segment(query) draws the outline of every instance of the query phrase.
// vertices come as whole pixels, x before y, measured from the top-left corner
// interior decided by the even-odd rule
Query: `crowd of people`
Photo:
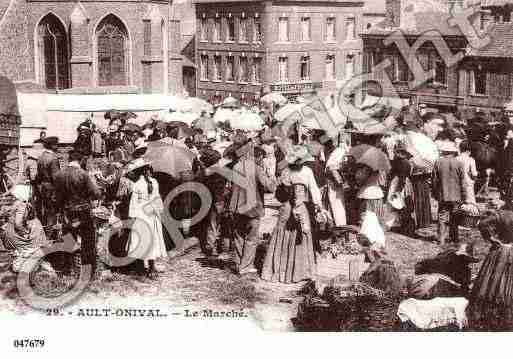
[[[226,147],[219,146],[220,137],[210,137],[200,129],[177,122],[167,123],[154,119],[142,127],[130,124],[129,117],[106,115],[109,124],[107,133],[102,133],[89,118],[79,126],[77,139],[64,164],[59,158],[58,137],[40,136],[44,149],[29,177],[33,190],[32,197],[23,191],[13,191],[16,198],[16,215],[10,220],[6,246],[16,248],[46,245],[60,230],[81,238],[81,263],[92,265],[94,273],[97,262],[96,234],[94,210],[102,205],[111,211],[111,216],[131,223],[113,236],[108,248],[117,256],[137,259],[138,271],[153,280],[158,277],[158,261],[169,257],[172,250],[181,250],[174,231],[198,238],[205,257],[235,262],[233,269],[239,276],[260,274],[262,280],[285,283],[294,283],[315,278],[320,233],[327,228],[368,228],[359,232],[359,239],[368,261],[386,257],[385,233],[391,230],[413,237],[418,235],[418,230],[438,223],[437,242],[458,244],[461,213],[476,204],[476,193],[489,173],[478,167],[473,156],[475,139],[470,135],[472,123],[460,124],[451,122],[443,114],[432,112],[421,113],[415,107],[406,107],[395,117],[396,127],[388,133],[367,133],[355,130],[349,125],[331,139],[322,129],[299,130],[296,126],[283,133],[275,130],[280,126],[267,113],[264,127],[260,131],[229,130],[230,144]],[[511,228],[513,219],[511,189],[511,163],[506,161],[512,149],[510,123],[504,122],[506,127],[500,152],[502,167],[494,169],[503,200],[494,202],[497,210],[484,215],[479,227],[485,240],[489,240],[493,246],[474,284],[472,296],[489,311],[491,305],[511,312],[513,303],[511,259],[513,255]],[[178,147],[193,154],[190,166],[174,176],[154,170],[147,156],[153,142]],[[256,269],[255,259],[266,202],[271,197],[279,202],[277,222],[271,231],[262,268]],[[202,183],[208,190],[212,200],[198,224],[190,221],[202,208],[201,198],[192,191],[184,191],[165,203],[169,194],[182,184]],[[429,138],[436,147],[437,156],[430,161],[421,157],[411,137]],[[166,210],[179,226],[173,229],[163,223]],[[438,202],[437,221],[432,208],[432,197]],[[224,175],[216,169],[225,166],[233,175]],[[244,183],[237,181],[233,173],[246,175]]]

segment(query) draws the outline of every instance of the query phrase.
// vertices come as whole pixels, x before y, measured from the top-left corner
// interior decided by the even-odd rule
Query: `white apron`
[[[332,179],[328,176],[327,183],[327,189],[328,208],[332,216],[335,226],[344,226],[347,224],[344,194],[344,187],[334,183]],[[346,149],[344,145],[343,147],[337,147],[330,155],[326,164],[326,168],[328,171],[340,169],[345,155],[346,155]]]
[[[129,257],[144,260],[153,260],[167,256],[165,244],[163,235],[161,219],[161,213],[163,209],[163,204],[159,194],[159,187],[157,181],[152,178],[150,179],[153,185],[153,189],[151,194],[148,193],[148,187],[145,179],[142,176],[138,181],[134,183],[129,208],[129,217],[135,220],[131,228],[128,255]]]

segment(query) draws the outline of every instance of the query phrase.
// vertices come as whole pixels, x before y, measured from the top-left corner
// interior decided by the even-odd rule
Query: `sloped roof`
[[[488,45],[481,49],[470,49],[469,56],[505,58],[513,58],[513,23],[497,23],[490,26],[487,30],[488,35],[491,40]]]
[[[364,9],[364,13],[367,14],[385,14],[386,12],[386,1],[384,0],[366,0],[365,2]]]
[[[435,30],[444,36],[462,36],[460,29],[456,26],[450,26],[448,20],[451,16],[449,12],[448,2],[445,0],[425,0],[421,1],[415,0],[403,0],[401,3],[400,27],[393,27],[388,18],[372,27],[365,34],[374,35],[386,35],[400,29],[405,35],[419,35],[428,31]]]
[[[513,0],[481,0],[481,6],[484,7],[500,7],[510,4],[508,5],[513,5]]]

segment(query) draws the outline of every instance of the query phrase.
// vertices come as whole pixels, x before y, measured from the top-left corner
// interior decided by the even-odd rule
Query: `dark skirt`
[[[301,224],[297,222],[292,210],[290,203],[286,202],[281,207],[277,225],[276,225],[270,241],[264,261],[261,277],[267,281],[285,283],[295,283],[309,279],[313,279],[316,272],[314,248],[312,233],[306,233],[302,236],[300,228]],[[302,217],[307,223],[303,224],[308,226],[312,223],[309,216],[308,210],[304,207],[297,209],[303,213]]]
[[[479,330],[513,330],[513,246],[502,246],[498,247],[492,247],[482,265],[478,276],[474,283],[471,296],[471,313],[470,315],[472,328]]]
[[[430,194],[431,190],[429,182],[430,180],[430,174],[423,174],[419,175],[415,175],[411,177],[411,181],[413,186],[414,196],[414,207],[416,218],[417,228],[425,228],[431,225],[432,219],[431,207]]]

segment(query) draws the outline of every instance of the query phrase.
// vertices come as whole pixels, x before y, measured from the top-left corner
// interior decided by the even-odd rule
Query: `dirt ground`
[[[74,306],[79,307],[109,307],[118,306],[122,303],[143,303],[147,305],[157,304],[167,306],[172,311],[188,308],[195,310],[211,309],[218,310],[236,310],[243,309],[252,315],[263,328],[272,330],[289,331],[294,330],[291,320],[297,314],[297,305],[302,299],[297,293],[302,284],[288,285],[267,283],[257,277],[247,278],[237,276],[221,263],[206,263],[198,247],[194,246],[183,256],[159,263],[163,270],[156,282],[130,275],[114,273],[112,277],[95,280]],[[441,247],[431,241],[420,238],[415,239],[392,233],[387,233],[387,253],[395,263],[404,279],[413,275],[413,267],[419,260],[437,255]],[[4,267],[0,273],[0,310],[13,310],[19,313],[25,313],[31,310],[20,299],[13,288],[15,277]],[[262,228],[264,234],[272,230],[277,212],[274,208],[267,208]],[[471,236],[462,233],[462,240],[474,239],[478,241],[477,250],[478,256],[483,260],[487,247],[474,231]],[[0,264],[7,261],[6,253],[0,253]],[[429,229],[435,234],[436,227]],[[479,267],[479,263],[474,268],[475,273]]]

